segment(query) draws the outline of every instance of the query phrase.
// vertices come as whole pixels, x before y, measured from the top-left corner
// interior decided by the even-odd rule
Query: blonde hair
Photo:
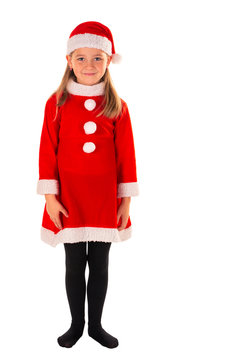
[[[107,66],[105,73],[101,79],[101,81],[104,81],[104,89],[105,87],[103,105],[104,105],[103,109],[96,116],[98,117],[102,115],[110,118],[114,118],[120,115],[122,110],[122,103],[113,84],[108,67]],[[62,106],[68,98],[69,94],[66,88],[69,80],[71,77],[75,81],[77,81],[76,77],[73,71],[69,67],[67,63],[67,65],[63,77],[59,86],[55,92],[50,96],[56,95],[56,113],[54,121],[57,117],[60,106]],[[71,56],[73,52],[69,55]]]

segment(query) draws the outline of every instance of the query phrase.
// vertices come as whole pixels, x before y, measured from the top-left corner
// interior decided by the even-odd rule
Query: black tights
[[[88,311],[88,332],[90,336],[104,346],[111,348],[118,346],[118,340],[109,334],[102,328],[101,321],[102,313],[108,285],[108,265],[109,253],[111,242],[105,242],[92,241],[88,242],[64,243],[66,271],[65,280],[66,290],[72,319],[72,323],[70,329],[58,339],[59,345],[66,347],[72,347],[82,335],[85,322],[85,298],[87,289]],[[89,276],[87,286],[85,280],[85,270],[87,261],[89,268]]]
[[[88,312],[88,321],[90,325],[99,325],[101,321],[102,312],[108,285],[108,259],[111,242],[80,242],[76,243],[64,243],[65,253],[66,272],[65,279],[66,290],[72,318],[72,323],[81,324],[85,321],[85,299],[86,291],[85,272],[86,264],[88,261],[89,271],[89,276],[87,286]],[[88,243],[88,254],[86,250]]]

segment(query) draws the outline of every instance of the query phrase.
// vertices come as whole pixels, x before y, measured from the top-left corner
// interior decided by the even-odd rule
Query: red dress
[[[39,151],[39,179],[37,185],[37,194],[54,194],[68,212],[69,218],[60,213],[62,229],[57,228],[46,211],[46,202],[44,209],[41,230],[41,239],[50,245],[55,246],[59,243],[73,243],[83,241],[117,242],[125,240],[131,237],[132,225],[131,225],[130,215],[125,229],[119,231],[117,227],[121,224],[121,218],[117,224],[117,209],[121,202],[121,198],[139,195],[139,190],[137,180],[135,152],[131,120],[126,102],[121,99],[123,110],[119,116],[112,119],[103,116],[97,117],[98,112],[103,108],[102,101],[104,97],[104,83],[101,82],[92,86],[80,84],[70,79],[67,85],[69,95],[66,101],[59,109],[58,115],[55,120],[56,106],[56,94],[52,95],[46,102]]]

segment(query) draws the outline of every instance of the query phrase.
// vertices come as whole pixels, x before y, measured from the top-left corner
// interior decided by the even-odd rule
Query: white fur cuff
[[[135,196],[139,195],[139,187],[137,182],[132,182],[130,183],[119,183],[117,186],[117,198],[128,197]]]
[[[40,179],[42,180],[38,180],[37,187],[37,194],[42,194],[40,195],[49,194],[59,194],[59,181],[54,179],[48,180],[50,179]]]

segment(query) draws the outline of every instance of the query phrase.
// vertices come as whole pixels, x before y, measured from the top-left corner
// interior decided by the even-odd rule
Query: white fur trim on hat
[[[105,37],[93,34],[87,33],[83,34],[81,34],[75,35],[68,39],[67,44],[67,53],[65,54],[69,55],[73,50],[84,47],[95,48],[100,49],[105,52],[109,55],[112,55],[112,44],[110,40],[109,40]]]

